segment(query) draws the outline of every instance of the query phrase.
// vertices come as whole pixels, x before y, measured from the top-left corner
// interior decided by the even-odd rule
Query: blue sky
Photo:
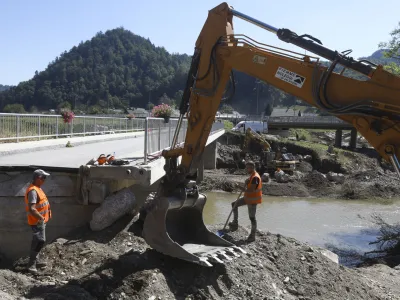
[[[0,0],[0,7],[0,84],[15,84],[31,78],[36,70],[41,71],[59,54],[92,37],[99,31],[104,31],[121,26],[139,35],[149,38],[156,46],[164,46],[168,51],[192,54],[195,41],[207,16],[208,10],[223,2],[208,0],[197,1],[171,0],[117,0],[113,1],[99,0],[39,0],[35,1],[17,0]],[[312,0],[297,1],[293,0],[281,1],[255,0],[234,0],[227,2],[237,10],[279,28],[288,28],[299,34],[308,33],[320,39],[325,46],[341,51],[353,48],[353,58],[371,54],[378,49],[379,42],[388,40],[390,31],[394,29],[400,20],[400,0],[384,0],[381,5],[375,0],[337,0],[321,6],[322,1]],[[242,33],[258,41],[292,50],[299,49],[279,41],[275,35],[235,18],[234,27],[236,33]]]

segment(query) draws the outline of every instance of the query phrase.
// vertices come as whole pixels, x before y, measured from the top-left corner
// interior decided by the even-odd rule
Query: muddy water
[[[377,213],[383,216],[389,223],[400,222],[400,200],[395,200],[388,204],[382,204],[366,201],[350,201],[346,200],[289,198],[264,196],[264,203],[258,206],[257,217],[259,229],[292,237],[304,242],[324,247],[331,245],[346,250],[352,249],[362,253],[374,248],[367,244],[376,237],[377,231],[370,221],[371,213]],[[230,211],[230,203],[235,200],[238,195],[224,192],[206,192],[208,200],[205,208],[204,219],[207,224],[217,224],[224,223]],[[247,207],[240,207],[239,212],[239,223],[249,228],[250,222],[248,218]],[[367,218],[367,220],[360,218],[359,216]]]

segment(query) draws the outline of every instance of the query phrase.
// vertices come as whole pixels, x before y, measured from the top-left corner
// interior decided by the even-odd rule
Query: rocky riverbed
[[[293,175],[273,176],[263,185],[263,194],[272,196],[315,197],[350,199],[368,199],[381,198],[386,199],[400,196],[400,188],[397,176],[391,166],[380,160],[374,149],[362,148],[355,152],[344,149],[334,149],[332,153],[328,153],[328,146],[312,142],[296,142],[289,140],[280,140],[275,137],[269,137],[269,141],[272,147],[286,147],[288,152],[298,157],[300,161],[300,165]],[[202,190],[221,190],[230,192],[239,190],[247,176],[243,167],[234,154],[240,152],[240,145],[243,141],[241,135],[229,134],[220,139],[218,145],[217,170],[205,170],[205,179],[201,184]],[[256,148],[246,155],[246,159],[260,163],[260,150]]]
[[[0,299],[14,299],[146,299],[263,299],[267,300],[288,299],[353,299],[400,299],[400,290],[399,285],[400,271],[383,265],[376,265],[368,268],[350,269],[339,265],[323,255],[319,249],[284,236],[261,232],[257,233],[257,241],[249,244],[244,241],[248,234],[248,228],[241,228],[236,232],[227,234],[226,238],[244,249],[248,253],[225,264],[218,264],[211,268],[203,267],[162,255],[149,248],[140,235],[140,224],[133,223],[131,216],[120,220],[107,229],[96,233],[92,232],[87,228],[81,228],[70,235],[56,240],[45,247],[44,252],[49,267],[33,277],[23,271],[25,259],[18,260],[12,270],[0,270]],[[210,228],[214,232],[223,225]]]

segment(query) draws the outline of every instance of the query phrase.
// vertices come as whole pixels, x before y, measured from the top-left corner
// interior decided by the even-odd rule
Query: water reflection
[[[400,201],[396,200],[391,203],[375,203],[371,201],[358,201],[323,199],[311,199],[275,197],[265,196],[263,204],[258,207],[257,217],[259,229],[281,234],[295,238],[301,241],[324,247],[331,244],[341,249],[355,249],[360,252],[372,250],[374,246],[369,244],[377,234],[368,219],[372,213],[379,213],[390,223],[398,222],[400,218]],[[231,208],[230,204],[239,195],[221,192],[206,192],[208,199],[204,213],[205,224],[224,224]],[[247,207],[239,208],[239,224],[246,226],[251,226],[247,213]]]

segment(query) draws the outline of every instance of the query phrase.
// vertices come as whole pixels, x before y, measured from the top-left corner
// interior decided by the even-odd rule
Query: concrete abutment
[[[206,146],[205,150],[203,154],[204,165],[204,169],[216,169],[217,149],[217,143],[218,142],[214,141],[213,142]]]

